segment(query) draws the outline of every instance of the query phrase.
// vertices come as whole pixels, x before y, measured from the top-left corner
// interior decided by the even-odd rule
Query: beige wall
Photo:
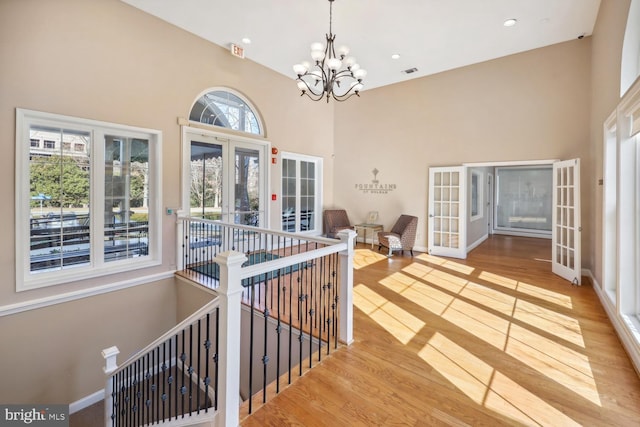
[[[379,210],[381,222],[389,228],[401,212],[419,216],[417,245],[426,247],[428,167],[433,166],[459,165],[465,162],[487,162],[548,159],[568,159],[576,157],[582,158],[583,218],[588,219],[591,208],[591,194],[586,188],[593,180],[589,134],[591,38],[563,43],[365,92],[360,99],[340,104],[336,107],[335,182],[343,183],[343,191],[336,191],[334,204],[348,210],[353,221],[363,221],[368,210]],[[379,169],[379,182],[396,184],[397,188],[389,194],[365,194],[355,189],[355,183],[371,182],[373,168]],[[591,245],[591,232],[584,232],[582,250],[587,253]]]
[[[104,387],[105,378],[102,370],[105,362],[101,355],[102,350],[115,345],[121,350],[117,362],[122,362],[174,325],[176,320],[176,295],[173,277],[159,282],[12,315],[0,317],[0,379],[0,403],[70,403],[96,392]]]
[[[592,58],[591,67],[592,71],[591,104],[590,118],[591,124],[591,145],[593,162],[591,167],[594,173],[588,183],[594,201],[589,212],[589,219],[588,228],[595,236],[589,249],[588,256],[593,274],[598,283],[602,284],[602,210],[603,186],[597,184],[598,179],[603,178],[603,123],[616,107],[620,100],[620,83],[622,48],[630,3],[630,0],[602,0],[592,39]]]
[[[331,159],[333,135],[333,106],[302,99],[292,79],[266,69],[250,61],[234,58],[225,50],[116,0],[87,1],[83,0],[2,0],[0,4],[0,148],[0,192],[4,204],[0,217],[3,226],[0,232],[0,310],[5,306],[169,271],[175,268],[175,217],[163,216],[163,260],[158,267],[24,292],[15,293],[14,212],[15,108],[23,108],[161,130],[163,134],[163,206],[180,206],[180,130],[176,118],[187,117],[192,104],[200,93],[211,87],[225,86],[241,92],[256,106],[265,124],[268,141],[281,150],[310,154],[325,158],[324,198],[331,204],[333,196],[333,164]],[[164,282],[0,318],[1,402],[72,402],[102,388],[100,349],[118,344],[124,358],[178,320],[175,305],[164,306],[175,297],[173,288]],[[271,192],[279,192],[280,175],[277,167],[271,173]],[[268,201],[270,210],[277,213],[280,203]],[[16,340],[15,345],[4,344]]]
[[[185,319],[209,302],[213,300],[218,294],[214,291],[200,286],[179,277],[176,277],[176,323],[178,323]]]

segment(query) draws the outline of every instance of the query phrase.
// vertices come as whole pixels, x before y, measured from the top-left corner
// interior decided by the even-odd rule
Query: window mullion
[[[90,203],[89,207],[90,217],[90,224],[91,258],[94,266],[99,267],[104,265],[104,221],[105,199],[105,187],[96,183],[105,183],[105,132],[101,129],[93,132],[91,144],[91,169],[90,192]]]

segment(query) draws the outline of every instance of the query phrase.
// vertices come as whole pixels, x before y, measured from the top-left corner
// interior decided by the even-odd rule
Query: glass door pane
[[[282,230],[289,232],[296,232],[297,214],[296,206],[297,198],[297,188],[296,184],[297,180],[297,164],[296,160],[283,158],[282,163]]]
[[[261,207],[260,156],[260,150],[241,146],[234,147],[234,161],[235,171],[233,192],[234,196],[233,222],[237,224],[260,226]]]
[[[218,220],[222,219],[222,209],[224,201],[223,186],[223,146],[215,143],[199,141],[191,141],[190,174],[191,179],[190,184],[190,212],[191,216],[212,220]]]

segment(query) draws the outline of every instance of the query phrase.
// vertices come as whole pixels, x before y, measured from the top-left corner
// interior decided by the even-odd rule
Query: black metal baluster
[[[189,240],[188,227],[187,229],[188,225],[189,222],[185,220],[183,223],[183,238],[182,245],[183,255],[184,261],[183,270],[187,270],[188,268],[188,244],[187,244]]]
[[[189,327],[189,371],[188,369],[189,375],[189,413],[193,412],[192,406],[193,398],[193,381],[192,377],[193,371],[193,323]]]
[[[293,305],[293,272],[287,276],[289,276],[289,338],[288,361],[288,384],[291,384],[292,360],[293,342],[293,315],[292,311]]]
[[[184,418],[185,408],[184,396],[186,391],[185,384],[185,362],[186,358],[185,345],[185,328],[182,331],[182,352],[180,358],[182,365],[182,370],[181,399],[182,403],[181,406],[182,418]]]
[[[145,356],[146,362],[145,360],[146,370],[145,379],[146,387],[145,385],[146,391],[145,398],[145,424],[149,424],[150,420],[150,405],[151,401],[150,388],[150,384],[152,380],[150,370],[151,369],[150,362],[150,351]]]
[[[307,284],[309,292],[309,300],[307,304],[309,319],[309,368],[312,369],[313,351],[313,342],[314,308],[314,298],[313,287],[314,281],[315,263],[312,262],[311,267],[308,268],[309,262],[306,263],[308,270],[310,270],[307,276],[308,280]]]
[[[284,270],[280,269],[277,274],[277,325],[276,329],[277,335],[277,343],[276,374],[276,393],[279,393],[280,389],[280,373],[281,351],[280,347],[281,345],[281,333],[282,329],[281,316],[280,300],[281,290],[281,274]]]
[[[339,262],[338,253],[333,254],[335,262],[335,269],[333,272],[334,278],[333,282],[334,284],[332,289],[334,297],[333,312],[333,322],[332,320],[333,327],[333,331],[334,343],[336,350],[338,346],[338,322],[337,315],[338,317],[338,312],[339,292],[338,294],[340,284],[339,280],[339,275],[337,274],[339,266]]]
[[[318,350],[318,360],[321,361],[324,324],[324,310],[325,284],[326,276],[325,278],[326,270],[326,256],[319,259],[320,265],[320,271],[319,276],[320,278],[318,288],[319,295],[318,304],[318,329],[319,327],[318,336],[319,347]]]
[[[128,388],[128,395],[127,408],[128,414],[127,425],[132,427],[133,423],[133,413],[132,408],[133,400],[132,389],[133,391],[132,376],[132,369],[131,365],[127,366]]]
[[[269,247],[269,253],[272,253],[273,247],[273,240],[274,236],[273,234],[270,236],[271,240],[270,244],[268,244]],[[273,297],[274,299],[273,291],[273,287],[271,287],[270,303],[270,307],[273,307]],[[266,242],[268,241],[268,236],[266,240],[265,238],[265,244],[267,244]],[[278,273],[278,278],[279,276],[279,271]]]
[[[250,280],[250,334],[249,341],[250,339],[249,360],[249,384],[248,393],[249,405],[248,411],[250,415],[252,412],[252,400],[253,370],[254,338],[254,328],[255,306],[255,286],[253,276]]]
[[[126,394],[128,393],[126,370],[125,367],[120,373],[120,395],[119,397],[120,403],[118,419],[119,419],[119,425],[126,426],[127,412]]]
[[[136,361],[135,384],[135,401],[136,403],[134,409],[135,421],[135,425],[141,425],[140,413],[141,413],[140,409],[141,387],[140,378],[141,366],[141,362],[140,358]]]
[[[269,310],[266,306],[266,301],[265,301],[264,316],[264,342],[262,362],[263,364],[263,403],[266,403],[267,373],[268,363],[269,362],[268,351],[268,324]],[[266,290],[265,292],[265,300],[266,300]],[[271,272],[267,273],[271,275]],[[266,281],[265,284],[266,287]]]
[[[178,419],[179,412],[178,403],[178,394],[179,396],[178,384],[178,334],[174,334],[174,356],[173,361],[175,358],[174,374],[173,379],[174,401],[174,419]]]
[[[159,399],[158,401],[159,389],[158,385],[159,377],[159,345],[157,345],[155,351],[153,354],[153,373],[154,382],[152,385],[152,391],[153,395],[152,404],[152,414],[154,411],[155,408],[155,416],[154,421],[159,421]]]
[[[204,404],[205,408],[205,413],[208,413],[209,403],[209,386],[210,382],[209,371],[209,359],[211,342],[210,333],[210,313],[207,313],[206,318],[206,331],[205,344],[205,377],[204,381],[205,389],[204,387],[205,395],[205,400]]]
[[[112,421],[112,427],[116,427],[118,424],[117,418],[118,404],[120,381],[119,372],[113,374],[114,381],[114,385],[112,396],[113,402],[110,417]]]
[[[299,355],[298,360],[299,372],[299,376],[302,376],[303,354],[303,331],[304,311],[303,307],[305,294],[304,294],[303,288],[304,266],[301,262],[299,265],[299,274],[297,279],[298,283],[298,308],[299,334],[298,338],[299,344],[298,343]]]
[[[200,384],[200,378],[202,374],[201,363],[201,349],[200,345],[201,341],[201,319],[198,319],[197,324],[197,372],[198,386],[196,391],[197,395],[197,413],[200,414],[200,390],[199,392]]]
[[[215,354],[214,358],[215,364],[215,381],[214,400],[215,398],[214,405],[214,409],[217,410],[218,406],[218,395],[219,391],[218,382],[219,378],[218,374],[219,346],[219,307],[216,307],[215,312],[216,316],[215,317],[215,332],[216,336],[215,340]]]
[[[162,404],[162,421],[166,420],[167,416],[167,407],[166,409],[167,393],[166,387],[167,381],[167,366],[166,362],[167,358],[166,351],[166,340],[162,345]]]

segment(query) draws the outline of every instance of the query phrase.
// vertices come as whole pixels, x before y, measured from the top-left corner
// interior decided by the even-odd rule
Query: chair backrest
[[[346,210],[342,209],[336,209],[334,210],[324,210],[323,215],[323,224],[325,233],[331,233],[337,227],[350,227],[350,224]]]
[[[391,230],[392,232],[400,235],[400,239],[402,243],[403,248],[407,249],[412,248],[415,242],[417,227],[418,218],[415,216],[413,216],[402,214],[397,221]]]

